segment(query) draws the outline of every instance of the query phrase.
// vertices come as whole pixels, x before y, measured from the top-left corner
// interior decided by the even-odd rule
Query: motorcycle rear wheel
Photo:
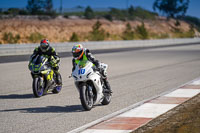
[[[52,91],[52,93],[56,94],[60,92],[62,88],[62,85],[58,85],[60,86],[56,86]]]
[[[41,86],[41,81],[39,77],[37,77],[33,79],[33,82],[32,87],[34,96],[38,98],[42,96],[44,93],[44,85]],[[43,83],[42,82],[42,84],[43,84]]]
[[[56,94],[60,92],[62,88],[62,84],[60,85],[57,85],[52,91],[52,93]],[[62,78],[60,74],[60,78],[61,82],[62,83]],[[56,80],[57,80],[57,79],[56,78]]]
[[[93,106],[93,97],[91,97],[89,93],[89,89],[84,85],[83,85],[80,90],[80,97],[81,103],[84,109],[87,111],[91,110]]]
[[[109,93],[104,93],[104,98],[102,102],[101,101],[102,105],[108,105],[111,101],[111,94]]]

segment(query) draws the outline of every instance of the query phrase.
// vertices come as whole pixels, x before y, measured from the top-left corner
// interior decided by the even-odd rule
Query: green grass
[[[33,33],[32,32],[28,38],[29,41],[33,43],[37,43],[43,39],[45,38],[45,36],[37,32]]]
[[[18,42],[20,39],[21,38],[19,34],[15,35],[15,36],[10,32],[7,33],[7,32],[3,34],[3,38],[1,39],[5,42],[3,43],[15,44],[13,43],[18,43]]]

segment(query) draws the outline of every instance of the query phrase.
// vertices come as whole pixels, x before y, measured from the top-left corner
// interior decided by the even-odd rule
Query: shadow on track
[[[41,107],[29,108],[13,109],[4,110],[0,110],[0,112],[5,112],[20,111],[22,113],[65,113],[76,112],[80,112],[84,111],[81,105],[71,105],[63,107],[59,106],[53,106]]]
[[[33,94],[12,94],[8,95],[0,95],[0,99],[25,99],[34,98]]]
[[[33,95],[35,94],[11,94],[9,95],[0,95],[0,99],[24,99],[37,98]],[[55,94],[48,92],[48,93],[42,96],[43,97],[49,95],[55,95]]]

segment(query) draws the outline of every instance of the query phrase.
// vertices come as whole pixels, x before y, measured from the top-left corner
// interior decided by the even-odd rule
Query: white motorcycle
[[[82,105],[84,109],[88,111],[92,109],[93,105],[100,103],[103,105],[106,105],[110,103],[111,99],[111,93],[108,93],[108,90],[105,85],[103,81],[103,75],[100,74],[99,71],[97,71],[95,66],[94,66],[92,62],[88,61],[87,61],[83,64],[85,65],[78,63],[80,64],[76,65],[75,69],[72,73],[72,78],[73,76],[75,85],[79,92],[80,96],[80,100]],[[109,65],[102,63],[100,65],[101,71],[102,69],[105,75],[106,73],[108,66]]]

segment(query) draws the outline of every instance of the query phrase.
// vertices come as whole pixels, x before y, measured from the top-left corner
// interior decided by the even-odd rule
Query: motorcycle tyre
[[[60,86],[56,86],[52,91],[52,93],[57,94],[61,91],[62,87],[62,85],[58,85]]]
[[[88,103],[88,102],[86,98],[86,95],[88,91],[87,90],[86,86],[84,85],[83,85],[80,90],[80,97],[81,103],[83,107],[86,111],[90,111],[92,109],[93,105],[93,100],[91,100],[91,105],[86,104]]]
[[[52,90],[52,93],[56,94],[60,92],[62,88],[62,84],[57,86]],[[60,74],[61,83],[62,82],[62,78]],[[58,87],[60,88],[57,88]]]
[[[111,94],[107,93],[108,94],[104,94],[104,98],[102,102],[101,101],[102,105],[108,105],[111,101]]]
[[[37,84],[40,84],[39,77],[37,77],[33,79],[33,82],[32,87],[34,96],[37,98],[42,97],[40,96],[44,95],[44,89],[43,87],[41,91],[43,92],[39,93],[38,90],[39,88],[38,87],[39,85]]]

